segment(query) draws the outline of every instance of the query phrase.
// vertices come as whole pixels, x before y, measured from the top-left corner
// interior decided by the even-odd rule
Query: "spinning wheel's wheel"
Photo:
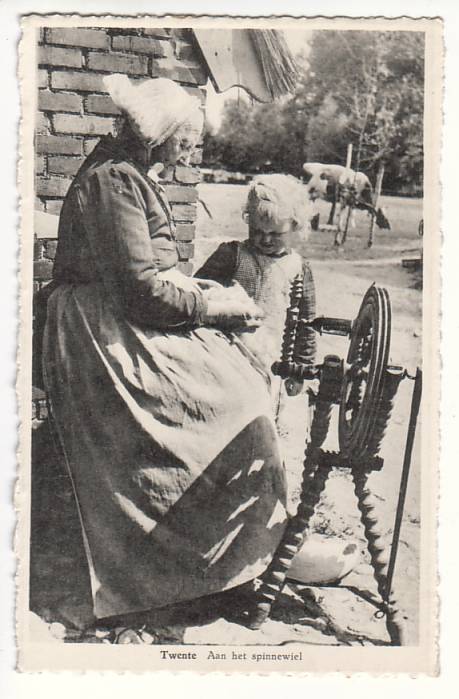
[[[385,289],[372,285],[364,297],[358,315],[352,326],[350,345],[347,358],[348,369],[345,373],[342,386],[339,413],[339,443],[341,453],[346,457],[361,460],[374,455],[377,451],[384,433],[388,416],[383,415],[384,390],[390,346],[391,312],[389,297]]]

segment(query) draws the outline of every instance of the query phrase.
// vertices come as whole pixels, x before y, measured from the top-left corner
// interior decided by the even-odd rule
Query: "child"
[[[251,183],[243,216],[248,224],[248,238],[243,241],[233,241],[221,244],[198,271],[196,277],[214,280],[226,285],[238,282],[264,313],[264,319],[260,328],[256,330],[250,344],[256,341],[259,348],[263,348],[265,367],[270,368],[273,362],[280,358],[286,313],[289,304],[291,283],[299,274],[303,280],[303,295],[299,317],[311,321],[315,316],[315,292],[312,274],[308,263],[291,247],[295,237],[305,238],[305,232],[309,227],[309,207],[306,194],[301,183],[291,176],[274,174],[256,177]],[[306,364],[314,364],[316,347],[314,330],[306,328],[297,339],[295,350],[296,356]],[[288,379],[285,386],[289,395],[296,395],[302,390],[302,383]],[[281,388],[278,381],[276,392]]]

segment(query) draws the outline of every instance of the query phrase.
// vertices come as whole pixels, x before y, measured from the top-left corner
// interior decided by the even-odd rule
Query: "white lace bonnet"
[[[164,78],[149,79],[138,84],[133,84],[125,74],[115,74],[104,77],[104,83],[114,103],[122,112],[126,114],[141,138],[148,142],[153,146],[158,146],[163,143],[183,124],[190,121],[198,130],[202,128],[202,116],[200,100],[186,92],[182,87],[170,79]]]

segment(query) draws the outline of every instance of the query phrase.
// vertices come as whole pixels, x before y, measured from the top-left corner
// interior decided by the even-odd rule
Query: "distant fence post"
[[[381,163],[378,170],[376,179],[375,188],[373,196],[373,205],[375,210],[377,209],[378,201],[381,194],[382,189],[382,185],[384,174],[385,168],[383,164]],[[372,214],[371,219],[369,235],[368,246],[370,248],[373,244],[373,238],[375,219],[375,214]]]
[[[346,168],[346,169],[350,169],[351,168],[352,160],[353,148],[353,144],[349,142],[347,149]]]
[[[377,175],[376,180],[374,196],[374,199],[373,203],[376,209],[380,194],[381,196],[382,185],[385,169],[384,165],[380,164]]]
[[[348,206],[348,209],[346,217],[345,225],[343,233],[341,240],[341,244],[344,244],[346,240],[351,216],[352,212],[352,205],[351,202]],[[351,168],[353,151],[353,144],[349,143],[347,148],[346,169],[348,170]]]

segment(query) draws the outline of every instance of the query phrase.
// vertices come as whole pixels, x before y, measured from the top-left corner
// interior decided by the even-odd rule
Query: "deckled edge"
[[[328,24],[338,24],[342,22],[352,22],[354,28],[361,28],[355,24],[372,22],[393,24],[400,22],[411,24],[423,21],[436,28],[431,35],[438,31],[442,50],[442,60],[439,77],[442,82],[441,92],[444,99],[444,58],[445,52],[443,22],[440,17],[411,17],[407,15],[396,17],[387,17],[379,15],[374,17],[351,17],[343,15],[328,17],[324,15],[316,15],[309,17],[298,15],[259,15],[255,16],[233,15],[207,15],[171,14],[155,15],[143,14],[127,15],[95,14],[81,15],[73,13],[64,14],[55,13],[49,14],[31,13],[21,15],[21,34],[19,46],[18,77],[20,88],[20,111],[17,165],[17,180],[20,197],[18,225],[19,237],[18,248],[19,270],[18,297],[17,307],[19,320],[18,329],[17,381],[16,387],[19,421],[19,437],[17,454],[18,470],[14,499],[17,521],[15,533],[16,577],[16,640],[20,641],[21,632],[20,628],[21,602],[23,597],[28,598],[27,590],[21,590],[21,576],[25,573],[28,579],[28,563],[29,559],[28,546],[30,536],[26,541],[25,552],[23,541],[24,527],[30,532],[30,527],[25,520],[23,501],[26,497],[30,507],[30,453],[31,391],[30,368],[24,364],[31,359],[26,353],[25,344],[30,345],[30,338],[24,341],[26,321],[31,325],[31,305],[32,275],[27,279],[24,274],[27,265],[34,261],[29,255],[24,238],[24,229],[30,221],[30,214],[32,221],[32,249],[33,247],[33,201],[34,191],[33,186],[30,194],[27,188],[27,177],[24,183],[26,167],[24,149],[27,142],[27,132],[29,117],[33,133],[34,112],[27,114],[26,104],[31,101],[25,95],[26,89],[20,76],[27,61],[24,50],[28,21],[58,20],[61,26],[72,26],[66,23],[76,18],[80,27],[93,20],[98,24],[103,20],[107,22],[133,20],[140,23],[146,20],[160,21],[165,20],[179,22],[179,26],[191,26],[189,22],[201,24],[213,24],[230,19],[232,24],[241,21],[241,26],[253,25],[258,26],[265,22],[275,21],[281,28],[293,22],[297,24],[315,23],[324,22]],[[366,671],[350,671],[346,670],[334,671],[322,670],[311,672],[277,670],[257,671],[234,670],[228,671],[206,669],[178,670],[155,668],[154,672],[160,672],[174,675],[191,674],[206,674],[232,676],[236,674],[248,676],[267,676],[316,677],[324,676],[331,677],[358,677],[375,676],[382,678],[404,675],[412,677],[431,676],[437,675],[439,670],[438,658],[439,646],[439,608],[438,585],[440,579],[438,571],[438,546],[435,550],[436,576],[436,650],[436,660],[432,669],[412,672],[401,669],[389,672],[372,670]],[[142,674],[151,670],[146,669],[132,670],[112,670],[59,668],[54,670],[45,669],[39,670],[40,674],[59,674],[63,672],[76,672],[80,674],[98,673],[123,674]],[[435,505],[435,541],[438,537],[438,519],[439,485],[438,476],[440,427],[439,422],[439,410],[437,409],[436,419],[438,423],[436,453],[437,471]],[[438,279],[437,306],[441,301],[441,277],[439,260],[433,272]],[[437,224],[440,216],[440,192],[438,190],[436,206]],[[438,161],[434,161],[433,165],[437,176],[437,186],[439,190],[440,185]],[[38,672],[21,667],[19,647],[17,669],[24,672]],[[24,492],[24,470],[28,471],[28,492]],[[436,329],[437,340],[440,340],[440,321],[437,313],[438,322]],[[443,101],[441,98],[439,116],[444,119]],[[423,322],[423,347],[426,339],[426,329]],[[34,155],[32,146],[32,165],[30,174],[33,182],[33,159]],[[435,351],[440,365],[439,343]],[[36,89],[34,89],[33,104],[36,102]],[[27,453],[27,449],[29,453],[28,463],[24,463]],[[31,204],[28,209],[27,202],[31,195]],[[25,569],[24,553],[26,554],[27,565]],[[423,309],[425,314],[426,305],[424,300]],[[426,126],[424,121],[424,136],[426,133]],[[25,391],[21,391],[21,386],[25,387]],[[35,74],[36,62],[33,66]],[[442,146],[440,141],[437,146]]]

